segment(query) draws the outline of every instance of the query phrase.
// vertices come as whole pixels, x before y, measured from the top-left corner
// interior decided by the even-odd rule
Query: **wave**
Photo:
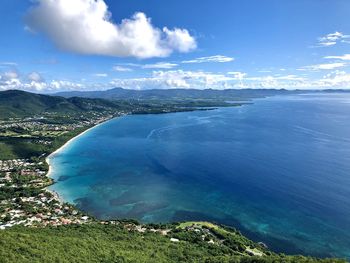
[[[172,125],[167,126],[151,130],[149,134],[147,135],[146,139],[150,139],[155,136],[157,136],[159,137],[163,132],[176,129],[188,127],[193,126],[204,125],[210,123],[212,118],[221,117],[220,115],[212,115],[214,116],[203,117],[193,116],[189,116],[188,119],[193,121],[193,120],[197,122],[195,123],[190,123],[179,125],[178,124]]]
[[[295,124],[294,129],[302,133],[312,136],[316,139],[323,141],[328,141],[335,140],[342,141],[348,143],[350,143],[350,141],[349,139],[336,136],[326,133],[303,127],[301,126],[296,125]]]

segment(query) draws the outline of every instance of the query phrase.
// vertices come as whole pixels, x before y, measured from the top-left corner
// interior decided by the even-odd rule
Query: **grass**
[[[205,226],[209,228],[215,229],[219,229],[219,226],[218,226],[214,224],[209,222],[199,221],[191,221],[187,222],[183,222],[179,224],[178,228],[185,229],[183,228],[194,226],[192,225],[201,226]]]

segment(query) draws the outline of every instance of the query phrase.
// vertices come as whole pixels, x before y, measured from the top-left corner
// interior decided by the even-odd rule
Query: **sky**
[[[17,89],[46,93],[73,90],[102,90],[118,87],[133,89],[169,89],[173,88],[218,89],[266,88],[303,89],[350,89],[350,1],[344,0],[186,0],[1,0],[0,8],[0,90]]]

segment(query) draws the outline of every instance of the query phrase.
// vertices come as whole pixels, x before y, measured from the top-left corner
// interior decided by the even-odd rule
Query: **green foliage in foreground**
[[[204,241],[189,241],[171,242],[169,236],[163,236],[158,233],[130,231],[125,229],[124,225],[111,225],[92,224],[88,225],[77,225],[63,226],[55,228],[34,228],[16,227],[8,230],[0,231],[0,262],[96,262],[208,262],[229,263],[242,262],[346,262],[341,260],[329,259],[319,260],[301,256],[289,256],[279,255],[269,252],[267,256],[260,257],[248,256],[243,253],[236,251],[228,245],[209,244]],[[237,233],[232,233],[232,237],[237,236]],[[177,231],[187,231],[179,229]]]

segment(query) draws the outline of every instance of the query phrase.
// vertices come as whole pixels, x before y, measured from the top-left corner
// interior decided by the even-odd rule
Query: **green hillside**
[[[158,113],[194,110],[205,107],[230,106],[236,106],[240,104],[234,103],[227,104],[221,100],[188,100],[184,101],[172,100],[164,100],[161,98],[157,100],[139,100],[129,96],[115,99],[111,96],[107,96],[102,98],[85,98],[77,96],[66,98],[58,96],[53,96],[40,94],[36,94],[18,90],[9,90],[7,91],[0,91],[0,119],[31,117],[44,114],[67,115],[74,115],[89,112],[109,112],[122,111],[125,113],[139,114]]]
[[[68,99],[61,97],[36,94],[26,92],[17,90],[9,90],[7,91],[0,92],[0,119],[5,118],[22,117],[31,116],[45,112],[64,113],[73,113],[89,111],[95,111],[115,108],[118,106],[114,103],[109,101],[98,99],[74,98],[68,98]]]
[[[215,262],[219,263],[252,262],[299,262],[346,262],[341,260],[331,259],[319,260],[301,256],[288,256],[275,254],[245,238],[235,230],[218,227],[214,225],[201,223],[196,226],[181,227],[176,225],[167,226],[165,235],[158,226],[138,226],[128,223],[119,223],[115,225],[96,224],[86,225],[74,225],[57,227],[33,228],[16,227],[5,231],[0,231],[0,262],[31,262],[120,262]]]

